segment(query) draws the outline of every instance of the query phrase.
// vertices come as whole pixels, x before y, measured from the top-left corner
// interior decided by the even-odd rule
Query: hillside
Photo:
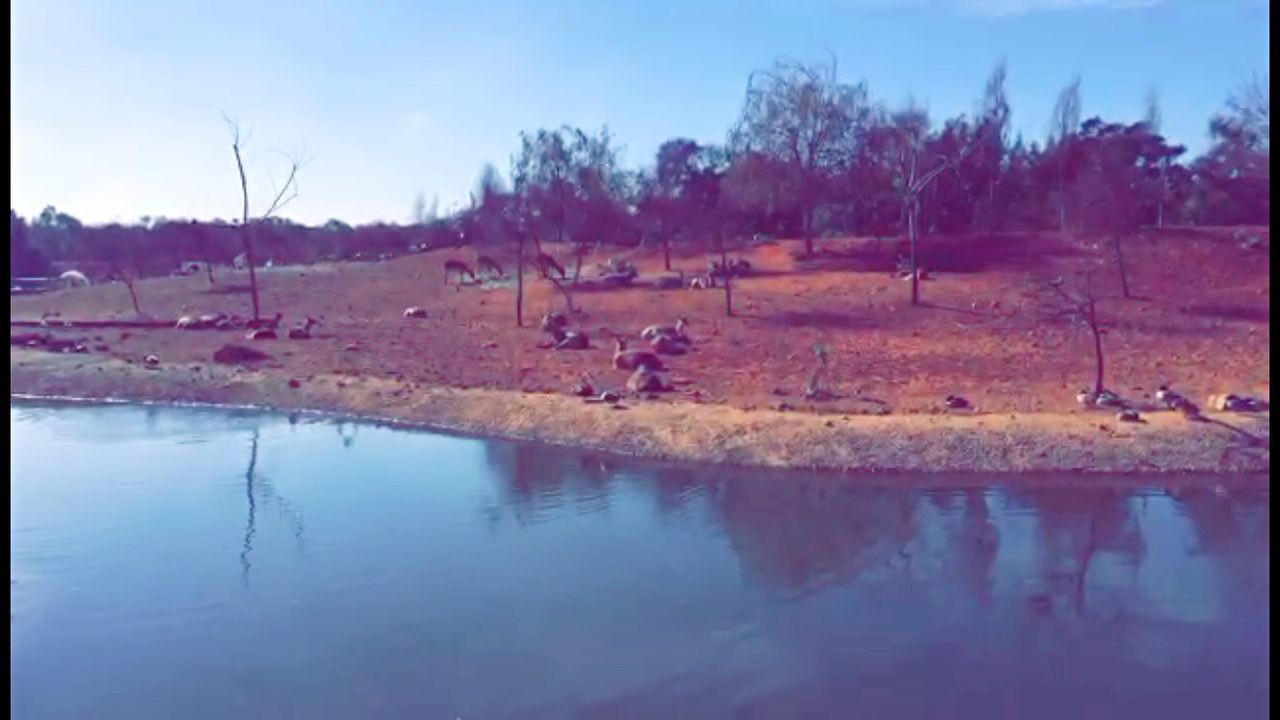
[[[640,288],[576,292],[585,315],[574,320],[594,339],[591,350],[554,352],[537,347],[546,338],[534,328],[539,313],[563,303],[550,284],[527,275],[525,328],[515,328],[512,283],[458,287],[442,282],[445,259],[475,260],[471,250],[433,252],[385,261],[268,268],[259,273],[265,312],[283,311],[286,324],[310,315],[322,321],[314,340],[263,343],[291,378],[325,374],[390,378],[423,385],[562,392],[586,370],[602,385],[621,387],[626,373],[610,369],[611,332],[633,338],[642,326],[688,316],[697,350],[669,361],[676,377],[691,381],[678,400],[742,407],[785,407],[846,413],[940,413],[942,397],[955,393],[969,398],[981,412],[1078,412],[1073,395],[1093,377],[1087,333],[1074,326],[1039,322],[1025,291],[1031,283],[1098,262],[1109,388],[1139,401],[1163,381],[1199,398],[1213,392],[1235,391],[1269,396],[1269,230],[1249,228],[1268,242],[1243,250],[1226,229],[1153,231],[1124,241],[1135,299],[1121,300],[1108,247],[1055,235],[931,238],[921,254],[936,278],[922,283],[923,307],[909,306],[909,283],[890,278],[892,243],[858,238],[824,239],[816,259],[800,263],[791,242],[764,245],[741,254],[752,262],[754,275],[734,283],[735,317],[725,318],[723,292]],[[157,318],[218,311],[248,315],[247,275],[222,269],[214,293],[203,276],[148,279],[138,285],[143,308]],[[216,347],[240,337],[232,333],[112,329],[104,332],[59,331],[105,343],[111,356],[136,361],[153,352],[166,364],[207,362]],[[11,299],[11,318],[29,320],[53,310],[63,319],[132,318],[133,313],[123,285],[112,284]],[[836,400],[811,404],[798,396],[814,365],[813,343],[829,347]],[[661,272],[661,259],[653,250],[618,253],[637,263],[644,277]],[[705,269],[705,255],[673,258],[673,269]],[[431,317],[419,320],[401,317],[406,305],[424,305]],[[582,272],[588,278],[602,257],[591,257]],[[509,270],[512,259],[494,253]]]

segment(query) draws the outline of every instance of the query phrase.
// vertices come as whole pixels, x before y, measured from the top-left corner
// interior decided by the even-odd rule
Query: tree
[[[726,232],[735,232],[738,228],[735,221],[742,216],[741,207],[732,189],[725,181],[727,170],[731,163],[728,152],[720,148],[709,147],[704,149],[704,164],[689,176],[686,191],[686,196],[690,213],[690,231],[707,236],[711,241],[711,249],[718,255],[723,277],[726,316],[732,316],[732,271],[727,257]]]
[[[249,272],[254,321],[260,320],[260,301],[255,268],[256,262],[252,238],[249,191],[242,155],[242,139],[238,123],[225,116],[232,138],[232,147],[239,175],[243,203],[240,227],[240,232]],[[289,164],[288,176],[283,185],[279,188],[267,209],[257,217],[256,222],[261,223],[267,221],[277,212],[297,197],[297,172],[307,161],[301,152],[292,154],[283,153]]]
[[[1214,144],[1193,166],[1196,194],[1195,201],[1202,221],[1217,224],[1269,224],[1269,94],[1264,82],[1256,78],[1228,97],[1224,110],[1213,117],[1209,125]]]
[[[544,254],[538,237],[542,229],[549,226],[555,228],[559,239],[563,237],[572,187],[569,176],[571,165],[566,146],[559,133],[541,130],[532,138],[522,132],[522,151],[512,162],[513,205],[520,262],[517,273],[518,293],[522,298],[524,263],[524,244],[526,236],[533,236],[536,258]],[[571,292],[549,272],[542,272],[542,276],[561,292],[565,300],[567,310],[572,313],[575,309]]]
[[[1039,301],[1036,307],[1044,320],[1063,320],[1087,329],[1091,337],[1095,363],[1094,396],[1104,391],[1104,359],[1102,339],[1103,332],[1097,309],[1097,304],[1091,272],[1087,271],[1070,284],[1063,278],[1059,277],[1041,284],[1038,288]]]
[[[944,172],[954,168],[973,150],[973,143],[967,143],[959,147],[954,156],[938,155],[928,170],[924,170],[925,141],[928,134],[928,119],[924,111],[910,105],[894,116],[894,124],[897,130],[896,138],[892,144],[896,173],[895,183],[901,198],[903,212],[908,230],[911,280],[911,304],[919,305],[918,232],[921,194]]]
[[[1181,148],[1170,148],[1161,136],[1152,132],[1144,122],[1127,125],[1104,122],[1098,118],[1091,118],[1082,125],[1075,151],[1078,158],[1071,181],[1073,194],[1079,207],[1081,223],[1086,230],[1104,235],[1110,239],[1114,252],[1124,297],[1131,297],[1123,249],[1123,238],[1141,227],[1145,188],[1159,179],[1161,165],[1171,156],[1181,152]]]
[[[111,275],[121,280],[128,290],[134,311],[140,317],[148,317],[141,307],[136,285],[137,281],[142,275],[146,253],[139,236],[120,224],[112,224],[102,228],[94,246],[95,253],[107,268]]]
[[[1080,90],[1081,78],[1077,74],[1060,93],[1053,110],[1049,142],[1050,152],[1057,157],[1058,178],[1057,187],[1058,198],[1059,230],[1065,230],[1067,223],[1066,198],[1066,186],[1067,164],[1071,148],[1071,144],[1080,122],[1081,104]]]
[[[45,257],[30,241],[26,221],[11,208],[10,245],[10,269],[11,277],[28,276],[43,276],[48,270],[48,261]]]
[[[854,147],[857,128],[867,116],[867,92],[865,84],[848,85],[837,82],[835,58],[826,69],[787,60],[776,60],[771,70],[754,73],[749,77],[743,111],[729,139],[735,157],[755,152],[783,164],[787,171],[784,182],[799,214],[806,255],[813,252],[813,219],[827,182],[844,164],[850,149]]]
[[[415,197],[410,218],[411,223],[419,225],[427,224],[427,207],[424,193],[419,191]]]
[[[988,232],[993,231],[998,223],[996,212],[996,188],[1000,178],[1000,172],[1006,153],[1010,110],[1005,88],[1007,65],[1003,60],[994,69],[986,84],[977,115],[976,135],[979,140],[968,166],[968,175],[973,186],[983,190],[984,202],[974,204],[975,215],[980,211],[985,220],[984,226]]]

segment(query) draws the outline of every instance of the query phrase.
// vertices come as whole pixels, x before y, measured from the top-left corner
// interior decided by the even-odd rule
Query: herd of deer
[[[204,330],[209,329],[226,330],[247,329],[246,339],[255,340],[277,339],[279,326],[283,317],[283,313],[277,313],[271,318],[243,319],[235,315],[230,315],[218,313],[194,316],[186,315],[179,318],[175,324],[175,328],[181,330]],[[312,328],[320,322],[307,315],[304,320],[287,330],[287,337],[291,339],[310,339]]]
[[[625,386],[633,393],[671,392],[675,384],[663,374],[668,368],[659,354],[680,355],[691,350],[692,340],[685,332],[689,321],[681,316],[674,325],[654,325],[644,328],[639,337],[650,344],[650,349],[629,349],[623,336],[615,336],[615,349],[611,361],[614,369],[633,371]],[[543,315],[539,328],[552,336],[553,342],[550,347],[554,349],[585,349],[590,347],[589,338],[584,331],[569,328],[567,319],[563,313],[554,312]],[[584,373],[582,380],[573,387],[572,392],[593,402],[604,402],[615,404],[621,399],[617,392],[605,390],[597,393],[588,373]]]

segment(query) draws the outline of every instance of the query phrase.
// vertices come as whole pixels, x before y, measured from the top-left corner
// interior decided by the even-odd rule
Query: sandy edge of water
[[[741,409],[716,405],[639,401],[620,411],[561,395],[419,386],[393,379],[316,375],[291,388],[285,369],[171,364],[152,369],[110,357],[62,354],[11,347],[11,394],[46,397],[253,406],[282,411],[320,411],[462,433],[532,441],[652,459],[763,467],[874,471],[1159,473],[1164,472],[1269,472],[1269,416],[1212,415],[1266,439],[1264,447],[1245,447],[1236,434],[1217,424],[1191,423],[1172,413],[1151,413],[1146,424],[1119,424],[1110,413],[1051,414],[847,416]]]

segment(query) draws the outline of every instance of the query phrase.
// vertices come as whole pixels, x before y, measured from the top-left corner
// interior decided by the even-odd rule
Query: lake
[[[1131,718],[1261,718],[1269,709],[1269,493],[1266,478],[1108,479],[912,476],[852,477],[649,464],[559,449],[289,416],[220,410],[11,402],[11,710],[15,718],[719,718]]]

